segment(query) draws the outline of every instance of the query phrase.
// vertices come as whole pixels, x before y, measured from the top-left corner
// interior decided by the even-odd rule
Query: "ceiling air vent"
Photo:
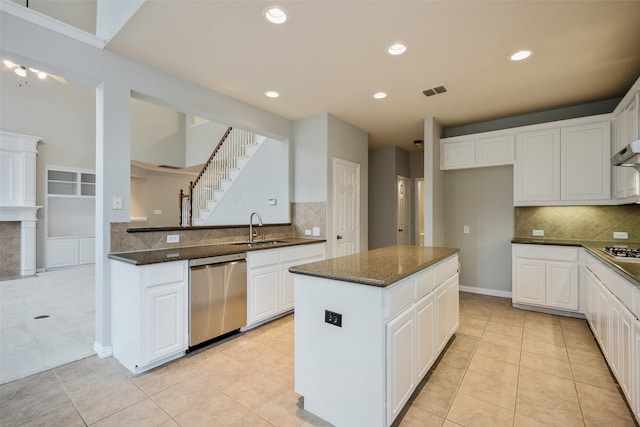
[[[439,94],[447,92],[448,90],[445,85],[439,85],[422,91],[423,94],[428,97]]]

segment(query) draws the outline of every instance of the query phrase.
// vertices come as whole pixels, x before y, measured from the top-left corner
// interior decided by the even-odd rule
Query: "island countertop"
[[[387,287],[405,278],[445,259],[459,252],[457,248],[397,245],[377,249],[369,251],[330,259],[313,263],[290,267],[289,271],[293,273],[380,287]]]

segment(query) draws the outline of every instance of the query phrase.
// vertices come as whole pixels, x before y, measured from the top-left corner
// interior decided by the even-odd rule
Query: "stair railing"
[[[244,155],[246,146],[254,143],[255,138],[254,133],[239,129],[228,128],[212,152],[209,158],[194,181],[190,182],[188,194],[184,194],[183,190],[180,191],[179,199],[180,213],[180,226],[192,226],[194,213],[198,214],[200,210],[205,209],[207,205],[207,200],[212,200],[214,191],[222,189],[222,181],[229,178],[229,169],[236,168],[236,159]]]

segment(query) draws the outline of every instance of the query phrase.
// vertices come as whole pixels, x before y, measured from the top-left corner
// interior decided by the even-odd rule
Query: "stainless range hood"
[[[633,167],[640,172],[640,140],[635,140],[626,146],[621,150],[612,156],[611,161],[611,166],[624,166]]]

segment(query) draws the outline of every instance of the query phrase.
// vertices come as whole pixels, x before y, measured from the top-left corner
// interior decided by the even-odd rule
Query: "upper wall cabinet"
[[[514,168],[514,206],[556,205],[577,205],[610,204],[611,188],[610,180],[611,174],[610,158],[611,132],[611,121],[600,118],[600,121],[592,122],[581,120],[557,123],[555,127],[546,126],[543,130],[536,126],[527,127],[530,130],[518,132],[516,139],[516,160]]]
[[[614,138],[612,146],[612,154],[616,153],[632,141],[640,139],[640,92],[637,92],[632,98],[623,105],[619,112],[614,116]],[[640,196],[640,173],[633,168],[629,167],[613,167],[614,198],[618,200],[637,197]]]
[[[484,134],[468,135],[441,139],[441,157],[440,162],[442,170],[482,167],[514,164],[514,145],[515,137],[514,133],[482,133]]]

